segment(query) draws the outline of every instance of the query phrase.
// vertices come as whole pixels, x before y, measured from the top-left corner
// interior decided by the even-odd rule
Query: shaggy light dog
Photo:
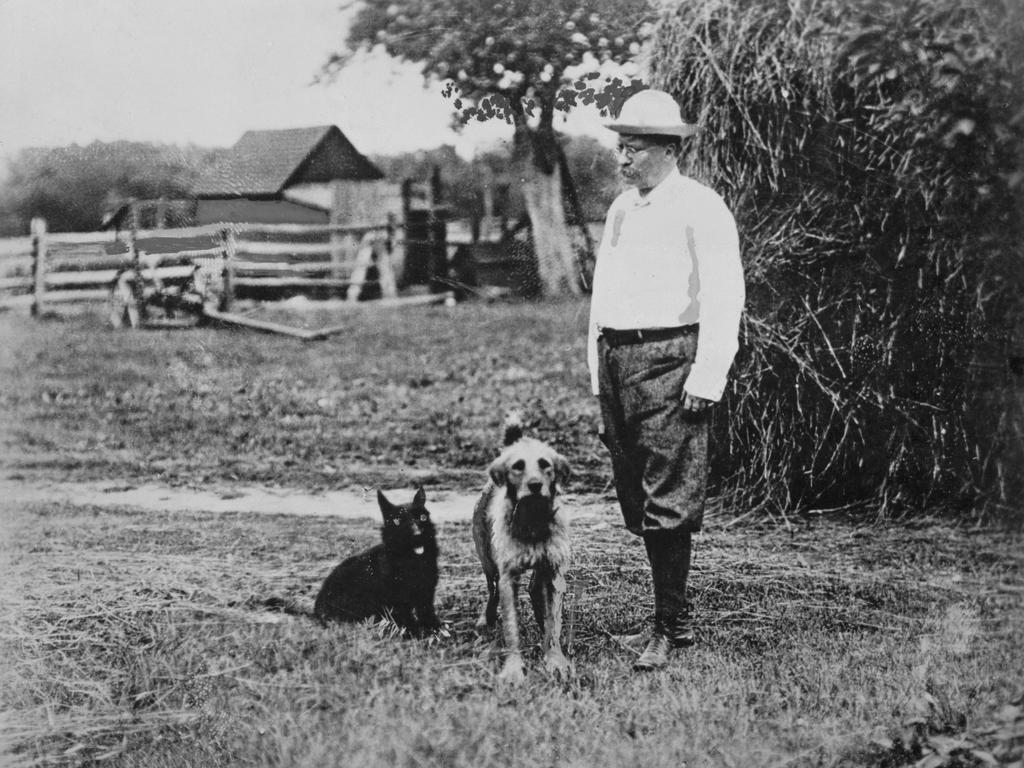
[[[561,676],[569,671],[569,663],[561,648],[562,603],[566,587],[565,574],[572,559],[568,523],[558,504],[558,485],[569,477],[569,465],[565,458],[543,442],[523,436],[521,423],[514,417],[506,421],[505,448],[488,468],[489,481],[475,507],[473,519],[473,537],[488,585],[488,597],[476,626],[481,629],[495,626],[500,611],[503,644],[507,655],[498,679],[516,684],[524,679],[524,665],[521,653],[517,599],[520,575],[532,569],[529,592],[535,618],[542,631],[542,647],[545,669]]]

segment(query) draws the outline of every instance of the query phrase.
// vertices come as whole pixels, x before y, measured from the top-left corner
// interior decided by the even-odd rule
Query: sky
[[[450,130],[451,103],[440,94],[440,84],[425,88],[418,65],[393,61],[381,53],[362,56],[329,84],[312,83],[329,54],[342,48],[348,16],[339,9],[343,0],[0,0],[0,165],[22,149],[118,140],[215,147],[231,146],[246,130],[335,124],[365,154],[389,154],[452,144],[467,158],[476,150],[510,138],[504,124],[471,124],[459,135]],[[601,134],[597,115],[577,115],[566,128],[573,133]]]

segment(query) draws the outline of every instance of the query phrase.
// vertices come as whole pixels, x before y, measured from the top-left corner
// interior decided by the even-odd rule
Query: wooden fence
[[[396,270],[404,263],[404,238],[393,222],[368,224],[280,225],[237,224],[127,232],[48,233],[44,219],[34,219],[29,237],[0,239],[0,306],[28,306],[36,316],[53,304],[106,301],[120,272],[134,268],[146,279],[172,284],[187,281],[199,267],[223,278],[221,309],[228,310],[235,298],[248,294],[271,299],[292,293],[345,296],[348,301],[360,300],[372,285],[383,298],[397,295]]]

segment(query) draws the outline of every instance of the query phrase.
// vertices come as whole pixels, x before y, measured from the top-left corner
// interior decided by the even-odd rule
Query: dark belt
[[[677,338],[692,334],[696,334],[698,330],[698,324],[692,324],[684,326],[665,328],[637,329],[622,330],[607,328],[600,328],[600,338],[604,339],[610,347],[660,341]]]

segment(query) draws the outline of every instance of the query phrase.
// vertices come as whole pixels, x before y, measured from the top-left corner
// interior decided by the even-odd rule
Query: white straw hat
[[[683,138],[697,133],[699,129],[696,125],[684,122],[681,118],[679,106],[671,95],[661,90],[649,89],[635,94],[625,101],[616,121],[605,126],[611,130],[619,133],[643,135],[668,135]]]

